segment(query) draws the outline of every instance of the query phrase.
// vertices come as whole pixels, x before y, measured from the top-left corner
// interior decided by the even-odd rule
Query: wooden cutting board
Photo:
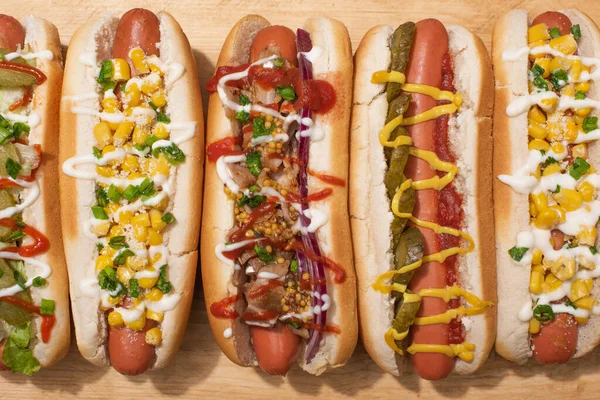
[[[97,368],[83,359],[73,342],[69,356],[50,370],[43,370],[32,378],[4,373],[0,375],[0,399],[97,398],[139,399],[164,397],[255,398],[341,397],[398,398],[526,398],[531,396],[566,399],[598,398],[600,390],[600,350],[581,360],[574,360],[567,365],[544,367],[531,363],[524,366],[516,366],[493,354],[482,370],[471,376],[452,376],[442,382],[433,383],[421,380],[413,372],[399,379],[382,373],[359,344],[349,364],[321,377],[313,377],[296,368],[285,378],[269,376],[255,369],[241,368],[232,363],[222,354],[214,341],[209,327],[199,279],[184,343],[173,364],[167,369],[132,378],[121,376],[109,368]],[[525,1],[509,0],[456,0],[452,1],[386,0],[371,1],[313,0],[280,1],[234,0],[133,1],[111,0],[96,1],[68,0],[2,0],[0,11],[20,18],[32,12],[57,24],[65,50],[74,31],[84,23],[105,13],[112,12],[119,15],[127,9],[142,6],[156,11],[167,10],[180,22],[194,49],[206,108],[207,94],[204,87],[214,70],[214,66],[224,39],[237,20],[249,13],[261,14],[273,23],[296,27],[301,26],[307,16],[329,16],[340,20],[348,26],[354,50],[366,31],[376,24],[399,24],[406,21],[435,17],[447,24],[461,24],[477,33],[489,48],[493,24],[498,16],[513,8],[526,8],[534,15],[547,10],[576,7],[587,13],[600,24],[600,2],[593,0],[560,1],[556,0]]]

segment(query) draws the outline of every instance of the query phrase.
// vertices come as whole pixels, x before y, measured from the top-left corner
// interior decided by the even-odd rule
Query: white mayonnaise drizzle
[[[33,285],[33,281],[36,277],[40,276],[45,279],[48,279],[52,272],[51,267],[47,264],[33,258],[23,257],[16,253],[12,252],[0,251],[0,258],[12,260],[20,260],[24,261],[26,265],[31,265],[37,268],[38,272],[34,273],[28,273],[29,278],[24,285],[27,289]],[[24,290],[17,284],[7,288],[0,289],[0,297],[7,296],[12,296]]]
[[[9,218],[21,212],[32,204],[36,201],[40,194],[40,189],[37,181],[29,182],[19,179],[14,179],[10,177],[6,177],[20,186],[29,190],[27,195],[20,204],[0,210],[0,218]]]
[[[4,58],[7,61],[11,61],[19,57],[28,60],[36,59],[36,58],[49,61],[54,59],[54,55],[52,51],[48,50],[41,50],[43,51],[29,53],[20,51],[16,52],[12,52],[5,55]]]

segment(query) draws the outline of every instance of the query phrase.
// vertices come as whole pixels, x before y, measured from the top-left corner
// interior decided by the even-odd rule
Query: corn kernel
[[[535,193],[530,194],[530,200],[532,201],[536,208],[538,212],[539,212],[548,208],[548,201],[546,196],[545,193],[539,192],[541,193]]]
[[[104,122],[100,122],[95,125],[94,130],[94,136],[96,140],[98,147],[102,149],[106,146],[112,142],[112,134],[108,123]]]
[[[115,311],[113,311],[109,313],[108,318],[108,322],[111,327],[121,327],[125,324],[124,323],[122,316],[119,312]]]
[[[573,117],[567,117],[566,120],[566,130],[564,134],[564,139],[570,142],[571,142],[575,141],[578,135],[579,131],[579,130],[575,121]]]
[[[590,290],[589,290],[587,285],[580,279],[576,279],[572,284],[570,289],[569,298],[570,300],[574,302],[582,298],[590,295]]]
[[[142,126],[136,125],[132,136],[132,140],[134,144],[141,145],[145,145],[146,138],[150,136],[149,132],[146,128]]]
[[[582,298],[574,302],[577,307],[580,308],[591,311],[592,310],[594,306],[596,301],[593,297],[589,296]]]
[[[148,236],[148,228],[146,227],[134,227],[133,232],[133,236],[135,240],[141,243],[145,242],[147,240]]]
[[[150,289],[154,287],[156,284],[158,280],[158,277],[154,278],[143,278],[139,279],[139,284],[142,288],[146,289]]]
[[[534,266],[538,266],[541,264],[542,260],[543,253],[542,252],[540,249],[534,249],[532,253],[532,263]]]
[[[575,88],[574,84],[568,84],[564,86],[561,91],[561,95],[565,96],[574,97],[575,95]]]
[[[125,321],[125,325],[129,328],[136,331],[140,331],[145,327],[146,323],[146,319],[145,314],[141,314],[143,315],[137,320],[132,322],[129,322]]]
[[[536,121],[531,120],[529,124],[528,125],[528,131],[529,135],[533,137],[535,139],[543,140],[546,138],[547,134],[547,129],[545,125],[546,124],[541,124],[536,122]]]
[[[549,269],[556,278],[561,281],[565,281],[573,277],[576,271],[576,264],[575,259],[562,256],[557,260],[548,260],[546,257],[543,262],[545,267]]]
[[[117,297],[113,297],[109,296],[107,300],[108,303],[113,305],[117,305],[122,302],[123,297],[121,296]]]
[[[133,131],[134,127],[134,123],[130,121],[125,121],[120,123],[113,137],[113,144],[116,146],[121,146],[129,140]]]
[[[131,223],[134,227],[147,227],[151,226],[150,218],[149,217],[148,213],[143,213],[133,217]]]
[[[539,164],[533,173],[531,173],[531,176],[534,176],[538,181],[541,177],[541,167]]]
[[[103,110],[109,113],[114,113],[119,110],[120,106],[120,104],[119,100],[113,97],[105,97],[102,101],[102,106]]]
[[[122,164],[121,165],[122,170],[129,173],[131,172],[135,172],[138,168],[139,167],[138,158],[133,155],[129,154],[127,155],[126,155],[124,160]]]
[[[554,205],[549,207],[549,209],[551,209],[555,211],[558,218],[559,223],[565,223],[566,221],[566,210],[562,207],[558,205]]]
[[[137,47],[130,50],[129,55],[133,65],[139,74],[145,74],[150,72],[146,59],[146,56],[144,52],[141,48]]]
[[[540,67],[544,69],[544,72],[542,76],[543,78],[547,78],[551,75],[551,70],[549,69],[550,59],[551,58],[544,57],[540,57],[535,60],[535,64],[539,65]]]
[[[563,144],[559,142],[556,142],[551,145],[551,150],[556,154],[560,154],[564,152],[565,150],[565,149]]]
[[[146,309],[146,318],[160,323],[164,320],[164,314],[162,313],[153,311],[149,309]]]
[[[578,60],[573,60],[572,62],[569,79],[571,81],[575,81],[579,80],[581,74],[582,68],[582,64],[581,60],[577,59]]]
[[[151,344],[149,345],[157,346],[161,344],[162,342],[162,332],[160,328],[158,327],[154,327],[146,332],[145,339],[146,343]]]
[[[167,103],[167,101],[165,93],[163,90],[157,90],[156,92],[152,94],[151,99],[155,106],[159,108],[164,107]]]
[[[570,55],[574,54],[577,49],[577,43],[571,34],[567,34],[551,39],[549,43],[551,48],[560,52],[566,55]]]
[[[167,196],[165,196],[159,203],[154,206],[155,209],[161,211],[162,211],[166,210],[169,204],[169,197]]]
[[[585,181],[577,188],[578,192],[582,194],[583,201],[588,202],[592,201],[594,196],[595,190],[594,186],[589,182]]]
[[[148,245],[153,246],[157,246],[162,244],[163,240],[162,235],[152,228],[148,228]]]
[[[161,219],[163,214],[160,211],[153,209],[149,211],[149,214],[152,228],[156,231],[159,232],[166,227],[166,223]]]
[[[550,71],[554,71],[558,69],[560,69],[566,71],[570,68],[572,63],[569,59],[562,57],[558,56],[551,59],[549,66]]]
[[[532,318],[529,322],[529,330],[530,334],[535,334],[539,333],[541,326],[541,325],[540,321],[535,318]]]
[[[113,67],[113,75],[112,79],[115,81],[120,82],[129,80],[131,77],[131,73],[129,65],[126,60],[120,58],[116,58],[111,60]]]
[[[137,256],[132,256],[134,257],[129,257],[126,259],[126,263],[125,265],[135,271],[141,271],[146,266],[147,262],[146,260]]]
[[[110,228],[110,230],[108,236],[109,239],[116,236],[120,236],[124,235],[124,230],[121,226],[117,225],[115,225]],[[111,214],[114,214],[114,212],[111,212]]]
[[[558,103],[558,99],[556,98],[548,98],[541,100],[540,105],[544,111],[548,112],[552,112],[556,107]]]
[[[134,106],[135,107],[139,106],[141,102],[141,92],[137,83],[132,83],[126,87],[124,98],[127,110],[131,110]]]
[[[119,266],[117,269],[117,276],[122,283],[128,283],[130,279],[132,279],[134,275],[135,272],[130,268],[126,266]]]
[[[147,300],[155,302],[161,300],[163,296],[163,292],[157,288],[154,288],[150,290],[150,291],[145,297]]]
[[[107,234],[110,227],[110,222],[108,221],[102,221],[91,225],[91,230],[95,235],[99,236],[103,236]]]
[[[116,148],[115,146],[111,144],[112,145],[107,145],[103,148],[102,153],[103,156],[112,152],[116,150]]]
[[[542,284],[544,280],[544,275],[536,271],[532,271],[531,273],[530,280],[529,289],[531,293],[536,294],[541,294],[542,292]]]
[[[528,28],[528,43],[532,43],[540,41],[545,41],[551,38],[550,37],[547,25],[545,23],[541,23],[532,26]]]
[[[546,230],[551,228],[558,223],[559,217],[554,209],[548,208],[540,212],[539,212],[537,217],[534,223],[537,228],[542,229],[546,229]]]
[[[104,255],[100,255],[96,260],[96,271],[100,271],[106,267],[107,266],[113,267],[113,261],[112,257]]]
[[[582,226],[580,230],[577,235],[578,244],[583,245],[594,246],[596,240],[597,234],[597,230],[595,226]]]
[[[529,150],[541,150],[548,151],[550,147],[550,146],[547,141],[535,139],[531,141],[530,141],[528,146]]]
[[[577,91],[588,92],[590,89],[590,85],[589,81],[585,81],[587,82],[580,82],[576,84],[575,88]]]
[[[158,74],[150,74],[143,81],[141,89],[143,93],[149,96],[150,96],[155,92],[160,89],[160,85],[162,80]]]
[[[154,132],[154,136],[155,136],[159,139],[166,139],[169,137],[170,133],[164,124],[160,123],[158,123]]]
[[[562,281],[558,279],[551,273],[546,276],[544,283],[542,284],[542,288],[544,293],[549,293],[559,289],[562,285]]]
[[[528,117],[532,120],[541,124],[545,123],[547,118],[545,114],[537,105],[533,105],[535,106],[531,107],[528,113]]]
[[[567,211],[574,211],[580,208],[583,202],[582,194],[573,189],[563,188],[557,193],[553,194],[554,199]]]
[[[591,112],[591,108],[587,107],[585,108],[575,109],[575,115],[585,118],[585,117],[589,116],[590,112]]]
[[[590,318],[585,317],[575,317],[576,322],[581,325],[586,325],[589,319]]]
[[[544,169],[543,174],[543,176],[547,176],[561,172],[561,168],[560,164],[556,163],[554,163],[549,165]]]
[[[161,153],[159,156],[157,161],[155,170],[157,174],[165,175],[169,175],[170,173],[170,165],[165,156]]]

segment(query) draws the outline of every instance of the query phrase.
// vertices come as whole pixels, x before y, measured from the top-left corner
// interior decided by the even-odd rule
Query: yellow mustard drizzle
[[[458,171],[458,167],[451,163],[440,160],[434,152],[411,147],[408,154],[426,161],[433,169],[447,173],[442,177],[436,176],[420,181],[405,180],[396,191],[391,204],[392,211],[396,216],[407,219],[417,226],[433,230],[437,234],[449,234],[455,236],[460,236],[468,242],[468,248],[455,247],[422,257],[420,260],[396,270],[392,270],[380,275],[371,288],[383,294],[388,294],[395,291],[403,294],[403,302],[415,302],[426,296],[440,298],[447,301],[462,296],[472,307],[460,307],[448,310],[443,314],[426,317],[416,318],[414,323],[418,325],[449,323],[459,315],[474,315],[483,313],[493,303],[480,300],[477,296],[459,287],[423,289],[418,294],[406,293],[407,285],[396,283],[386,284],[396,275],[403,274],[418,268],[424,263],[435,261],[442,263],[449,257],[456,254],[465,254],[474,250],[474,242],[470,235],[459,230],[415,218],[411,213],[402,213],[399,208],[402,193],[410,188],[417,190],[432,189],[441,190],[453,181]],[[461,95],[426,85],[405,83],[406,78],[403,73],[395,71],[377,71],[372,76],[371,83],[399,83],[403,91],[427,95],[436,100],[446,100],[452,103],[434,107],[420,114],[406,118],[401,115],[388,122],[379,133],[379,139],[382,146],[395,148],[402,145],[412,145],[412,139],[405,135],[400,135],[393,141],[388,140],[396,127],[416,124],[435,119],[443,115],[452,114],[460,109],[463,99]],[[469,342],[456,345],[413,344],[406,350],[411,354],[418,352],[436,352],[445,354],[450,357],[457,356],[466,362],[473,361],[475,346]],[[385,343],[401,356],[403,352],[394,342],[405,339],[409,332],[398,332],[391,327],[384,335]]]

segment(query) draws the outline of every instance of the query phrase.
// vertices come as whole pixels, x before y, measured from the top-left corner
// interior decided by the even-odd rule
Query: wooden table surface
[[[209,327],[201,289],[201,283],[198,277],[195,297],[184,342],[173,364],[167,369],[132,378],[124,377],[108,368],[98,368],[81,358],[73,341],[68,357],[49,370],[43,370],[32,378],[21,375],[4,374],[0,375],[0,399],[61,398],[154,398],[163,397],[254,398],[270,396],[277,398],[319,397],[326,398],[351,397],[388,398],[524,398],[532,396],[567,399],[598,398],[600,389],[600,350],[581,360],[575,360],[567,365],[544,367],[531,363],[524,366],[516,366],[493,354],[482,370],[471,376],[452,376],[442,382],[433,383],[420,380],[414,373],[398,378],[382,373],[359,344],[348,365],[320,377],[314,377],[294,368],[286,378],[272,377],[253,369],[236,367],[222,354],[214,341]],[[299,27],[307,16],[329,16],[340,20],[348,26],[354,49],[368,29],[377,24],[387,23],[397,25],[409,19],[418,20],[434,16],[445,23],[461,24],[477,33],[489,48],[493,23],[499,15],[513,8],[527,8],[533,15],[547,10],[578,7],[600,23],[600,3],[595,0],[551,0],[529,1],[507,0],[455,0],[451,1],[387,0],[299,0],[295,1],[233,0],[128,1],[118,0],[89,1],[77,0],[2,0],[0,11],[20,18],[32,12],[57,24],[65,50],[74,31],[87,21],[109,11],[120,14],[128,8],[142,6],[156,11],[167,10],[180,22],[194,49],[206,108],[207,94],[204,87],[214,70],[214,66],[224,39],[237,20],[249,13],[261,14],[273,23]]]

